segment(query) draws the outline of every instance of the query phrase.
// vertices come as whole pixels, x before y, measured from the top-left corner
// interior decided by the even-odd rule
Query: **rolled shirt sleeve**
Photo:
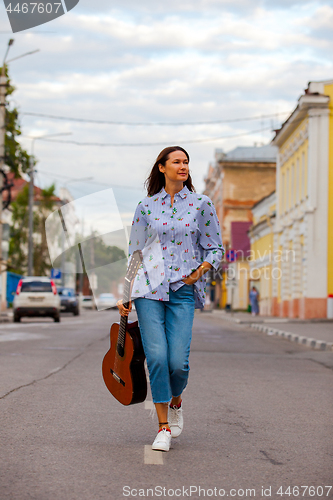
[[[130,234],[129,247],[129,259],[135,251],[138,250],[143,250],[147,241],[148,235],[148,225],[146,219],[146,215],[142,201],[138,203],[133,220]]]

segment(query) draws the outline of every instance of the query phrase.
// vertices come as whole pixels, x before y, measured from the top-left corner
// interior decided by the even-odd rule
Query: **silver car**
[[[60,299],[55,284],[51,279],[44,277],[27,277],[21,279],[18,284],[15,297],[13,302],[14,316],[14,322],[20,322],[21,318],[25,316],[32,317],[41,316],[53,318],[55,322],[60,322]]]
[[[97,299],[97,307],[99,310],[103,309],[116,308],[117,299],[116,298],[112,293],[101,293]]]

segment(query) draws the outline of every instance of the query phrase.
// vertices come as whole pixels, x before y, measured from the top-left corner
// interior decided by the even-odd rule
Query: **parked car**
[[[86,309],[92,309],[94,308],[94,304],[93,297],[91,296],[81,296],[81,306]]]
[[[100,294],[97,300],[97,306],[99,310],[103,309],[116,308],[117,299],[115,297],[112,293],[104,293]]]
[[[20,322],[21,318],[25,316],[34,317],[41,316],[53,318],[55,322],[60,322],[60,299],[54,281],[45,277],[26,277],[21,279],[18,284],[15,297],[13,303],[13,310],[14,314],[13,318],[14,322]]]
[[[74,290],[75,289],[64,287],[58,287],[58,293],[60,297],[61,301],[61,311],[66,312],[72,312],[75,316],[79,315],[80,310],[79,307],[79,301]]]

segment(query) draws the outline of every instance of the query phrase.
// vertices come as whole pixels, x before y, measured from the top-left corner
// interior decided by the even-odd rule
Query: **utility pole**
[[[67,135],[71,135],[70,131],[69,133],[65,133],[47,134],[42,136],[30,137],[32,140],[30,159],[29,172],[30,179],[29,188],[29,221],[28,252],[28,276],[33,276],[33,217],[34,195],[34,169],[35,165],[34,156],[34,142],[39,139],[41,140],[49,138]]]
[[[4,166],[5,140],[5,101],[6,91],[7,79],[5,75],[5,64],[3,64],[2,69],[0,80],[0,170],[3,170]],[[0,172],[0,278],[2,282],[3,263],[2,256],[2,209],[3,203],[2,199],[3,181],[3,177]],[[3,300],[4,294],[2,290],[1,296],[0,311],[4,310]],[[2,289],[3,282],[1,285],[1,291]]]
[[[34,161],[33,154],[34,142],[34,138],[32,141],[32,146],[30,158],[29,171],[30,180],[29,185],[29,227],[28,250],[28,276],[33,276],[33,215],[34,193]]]

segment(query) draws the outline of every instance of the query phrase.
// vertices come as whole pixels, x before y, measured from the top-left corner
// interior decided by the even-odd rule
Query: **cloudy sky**
[[[30,136],[68,132],[72,134],[59,139],[80,144],[35,141],[35,153],[39,160],[37,182],[43,185],[56,181],[58,188],[66,183],[76,197],[111,186],[126,186],[125,190],[118,192],[136,202],[142,195],[141,186],[156,156],[165,145],[180,144],[190,152],[193,177],[198,191],[203,190],[203,179],[217,147],[228,151],[239,145],[270,142],[272,128],[277,128],[294,106],[309,80],[333,79],[333,1],[283,0],[171,0],[167,2],[123,0],[80,0],[79,4],[66,15],[40,27],[13,35],[2,1],[0,8],[0,39],[3,54],[10,36],[16,38],[9,59],[37,48],[40,52],[10,63],[10,75],[17,88],[12,101],[20,109],[23,135]],[[117,124],[79,122],[31,116],[24,112],[113,122]],[[22,138],[21,143],[29,149],[31,140]],[[93,176],[91,181],[68,182]],[[231,121],[250,117],[259,117],[249,121]]]

